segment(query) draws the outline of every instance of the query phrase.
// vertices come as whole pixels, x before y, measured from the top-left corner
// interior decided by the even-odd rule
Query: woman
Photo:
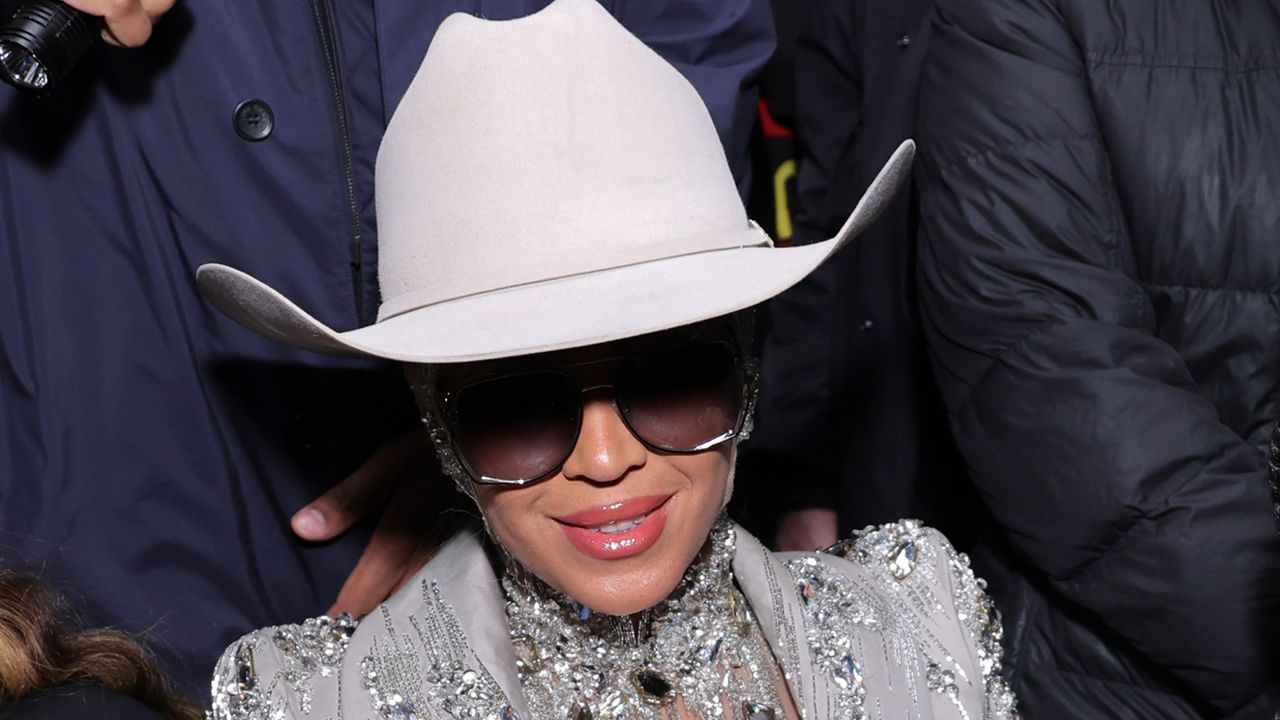
[[[133,639],[112,630],[82,629],[74,622],[66,601],[30,575],[0,568],[0,720],[194,720],[201,716],[198,706],[174,694],[153,656]]]
[[[200,288],[215,306],[266,336],[316,350],[401,360],[446,470],[480,509],[480,522],[461,527],[408,586],[363,621],[324,618],[252,633],[227,650],[212,681],[214,718],[753,718],[1009,718],[1014,704],[1000,677],[999,621],[964,559],[934,532],[907,521],[869,530],[827,554],[773,555],[725,518],[737,445],[748,431],[754,381],[746,309],[795,283],[874,218],[907,172],[912,147],[900,148],[836,239],[802,248],[775,249],[744,212],[707,111],[691,85],[591,0],[559,0],[537,15],[502,23],[455,15],[443,24],[385,135],[377,167],[381,308],[374,326],[342,333],[323,326],[264,283],[223,265],[200,268]]]

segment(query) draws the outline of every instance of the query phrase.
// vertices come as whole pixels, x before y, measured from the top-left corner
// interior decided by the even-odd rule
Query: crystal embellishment
[[[886,572],[911,593],[919,593],[924,602],[920,609],[926,614],[943,605],[943,600],[907,578],[922,571],[932,580],[935,566],[938,572],[949,572],[952,591],[951,604],[976,649],[985,701],[984,718],[1020,718],[1016,705],[1016,697],[1001,675],[1002,641],[1003,634],[999,614],[985,592],[986,584],[973,573],[968,556],[955,550],[945,538],[926,528],[917,520],[903,520],[899,522],[867,527],[856,533],[854,538],[837,546],[837,554],[857,561],[875,572]],[[928,688],[947,697],[966,715],[959,698],[959,683],[969,681],[936,660],[930,660],[926,668],[925,681]],[[946,663],[955,664],[951,657],[945,657]]]
[[[635,684],[640,690],[655,701],[664,704],[670,702],[674,699],[672,692],[672,685],[658,673],[650,670],[643,670],[635,674]]]
[[[373,708],[383,720],[417,720],[416,709],[412,701],[396,690],[387,685],[376,659],[372,657],[366,657],[361,662],[361,674],[363,685],[370,698],[370,702]]]
[[[310,714],[314,695],[313,679],[317,674],[323,677],[332,677],[340,667],[345,651],[358,624],[350,614],[344,613],[335,618],[324,616],[309,619],[298,625],[281,626],[273,633],[272,640],[283,656],[283,678],[294,691],[303,714]]]
[[[423,581],[420,609],[407,617],[408,629],[397,624],[386,605],[380,607],[384,630],[374,637],[369,654],[363,657],[359,666],[361,680],[374,716],[383,720],[411,720],[445,717],[455,720],[521,720],[495,681],[476,657],[451,605],[445,601],[436,582]],[[367,711],[357,716],[365,719]]]
[[[816,557],[808,556],[787,562],[787,566],[794,579],[796,589],[803,602],[805,634],[810,653],[816,669],[827,672],[838,691],[835,697],[837,716],[841,720],[866,720],[869,716],[864,706],[867,692],[863,682],[862,669],[854,654],[853,640],[859,629],[875,629],[881,626],[876,609],[868,602],[868,598],[853,587],[853,582]]]
[[[896,579],[903,580],[910,575],[915,568],[918,560],[918,549],[915,542],[911,540],[907,540],[897,545],[888,561],[890,571]]]
[[[774,708],[768,705],[747,701],[742,704],[742,715],[745,720],[775,720],[776,716],[776,712]]]
[[[710,553],[692,564],[674,592],[660,604],[633,617],[615,617],[600,613],[582,613],[580,605],[537,580],[512,560],[503,582],[510,635],[516,651],[516,668],[532,717],[605,720],[653,720],[672,717],[672,704],[679,702],[679,716],[693,720],[744,720],[743,698],[754,698],[762,706],[779,707],[778,690],[782,683],[777,665],[750,608],[734,584],[732,570],[736,531],[723,517],[712,527]]]
[[[1003,631],[999,613],[986,593],[986,581],[976,577],[970,566],[970,559],[966,554],[957,552],[946,544],[947,560],[955,590],[954,599],[958,615],[975,643],[984,685],[988,716],[998,718],[1020,718],[1015,695],[1002,676],[1002,645]]]
[[[255,648],[260,647],[263,640],[255,633],[241,640],[224,654],[215,670],[212,682],[212,702],[207,714],[208,720],[282,720],[285,716],[284,708],[272,701],[270,684],[262,681],[256,669]]]

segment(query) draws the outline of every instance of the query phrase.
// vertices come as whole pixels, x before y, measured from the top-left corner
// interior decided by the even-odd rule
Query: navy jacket
[[[289,515],[350,471],[393,432],[414,422],[410,399],[395,371],[372,363],[324,357],[275,345],[233,324],[199,300],[192,273],[199,264],[216,260],[243,268],[279,288],[323,321],[345,330],[371,321],[377,308],[373,165],[380,136],[443,17],[457,9],[495,19],[523,16],[545,5],[545,0],[422,2],[411,0],[275,0],[264,2],[186,0],[160,21],[153,40],[138,51],[96,46],[71,81],[49,100],[34,100],[0,86],[0,552],[4,561],[44,566],[92,610],[92,620],[149,630],[184,678],[202,684],[219,650],[247,629],[313,615],[326,608],[366,543],[360,533],[320,548],[293,540]],[[745,89],[773,48],[772,26],[764,0],[604,0],[607,7],[690,78],[706,99],[741,178],[755,99]],[[241,102],[263,101],[236,115]]]
[[[114,691],[86,682],[73,682],[43,691],[11,705],[0,707],[0,720],[162,720],[163,716],[139,701]]]
[[[1007,618],[1009,658],[1029,718],[1174,718],[1274,717],[1280,698],[1257,698],[1280,677],[1280,540],[1271,518],[1264,447],[1280,404],[1280,116],[1274,110],[1280,102],[1280,17],[1274,2],[1185,0],[940,0],[920,90],[921,288],[926,331],[958,445],[1011,551],[1004,558],[1021,581],[997,598]]]

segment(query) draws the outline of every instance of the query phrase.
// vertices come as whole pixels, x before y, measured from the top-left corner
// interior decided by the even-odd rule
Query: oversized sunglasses
[[[611,388],[615,408],[634,436],[650,448],[666,453],[689,454],[712,448],[735,437],[741,431],[748,397],[748,374],[735,344],[723,341],[707,341],[622,356],[471,379],[436,394],[437,407],[460,463],[476,483],[522,487],[553,475],[572,454],[582,428],[584,393]]]

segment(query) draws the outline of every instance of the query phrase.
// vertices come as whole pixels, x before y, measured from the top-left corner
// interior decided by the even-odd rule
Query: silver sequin
[[[723,518],[713,529],[710,556],[692,565],[674,593],[662,604],[636,618],[620,618],[593,613],[513,567],[504,580],[511,637],[517,651],[518,673],[533,715],[538,718],[590,717],[594,720],[650,720],[666,716],[667,708],[679,700],[688,716],[700,719],[741,718],[764,720],[781,717],[777,665],[745,600],[734,586],[731,570],[736,533]]]

